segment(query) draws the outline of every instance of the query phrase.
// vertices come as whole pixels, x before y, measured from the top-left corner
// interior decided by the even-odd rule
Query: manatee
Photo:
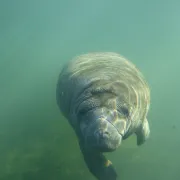
[[[58,79],[56,93],[56,98],[58,106],[63,115],[68,121],[70,125],[73,129],[77,137],[84,160],[90,172],[99,180],[116,180],[118,176],[114,167],[110,160],[105,157],[104,153],[115,151],[121,144],[123,140],[127,139],[130,135],[135,134],[137,138],[137,145],[140,146],[147,140],[150,134],[149,124],[147,119],[150,103],[150,89],[143,75],[134,64],[119,54],[114,52],[94,52],[80,55],[67,62],[62,69]]]

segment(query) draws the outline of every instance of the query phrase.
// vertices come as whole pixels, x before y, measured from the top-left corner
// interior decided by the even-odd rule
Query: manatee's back
[[[110,82],[114,88],[115,93],[119,94],[124,102],[127,102],[129,106],[133,109],[132,117],[144,118],[147,114],[149,108],[150,100],[150,95],[149,88],[141,73],[132,63],[128,61],[123,57],[116,53],[106,52],[104,53],[91,53],[82,55],[77,57],[71,61],[67,63],[62,70],[59,77],[57,87],[57,101],[58,105],[65,117],[69,119],[69,116],[73,114],[73,106],[75,106],[75,100],[87,89],[92,86],[99,87],[104,85]]]

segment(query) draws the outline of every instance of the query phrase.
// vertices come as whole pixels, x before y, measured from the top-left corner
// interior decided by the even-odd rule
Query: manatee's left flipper
[[[82,144],[80,144],[80,148],[82,153],[87,166],[88,166],[89,171],[99,180],[117,180],[117,175],[115,170],[110,161],[106,159],[104,155],[102,153],[98,152],[90,151],[84,148]]]
[[[149,137],[150,133],[149,123],[148,123],[147,119],[145,119],[136,132],[137,140],[137,145],[139,146],[143,144]]]

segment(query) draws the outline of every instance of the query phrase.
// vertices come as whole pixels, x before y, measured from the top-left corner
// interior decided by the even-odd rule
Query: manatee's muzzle
[[[84,136],[85,143],[87,147],[87,148],[91,148],[96,149],[102,152],[107,152],[114,151],[121,143],[122,139],[122,135],[118,130],[115,123],[115,126],[113,123],[114,117],[109,116],[103,112],[99,110],[96,110],[92,112],[87,116],[86,116],[89,120],[88,127],[87,125],[83,132]],[[105,117],[107,118],[102,118]],[[88,121],[87,119],[85,120]]]

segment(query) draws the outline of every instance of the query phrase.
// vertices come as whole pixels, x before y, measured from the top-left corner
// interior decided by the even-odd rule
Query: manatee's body
[[[78,138],[80,147],[89,170],[100,180],[116,180],[117,175],[111,163],[106,159],[102,153],[113,151],[120,145],[122,140],[125,139],[134,133],[137,135],[137,144],[140,145],[144,143],[149,136],[150,131],[148,122],[146,117],[149,109],[150,101],[150,92],[147,84],[140,71],[130,62],[118,54],[109,52],[103,53],[91,53],[82,55],[77,57],[68,63],[62,70],[59,77],[57,87],[57,102],[59,107],[63,114],[68,120],[75,132]]]

